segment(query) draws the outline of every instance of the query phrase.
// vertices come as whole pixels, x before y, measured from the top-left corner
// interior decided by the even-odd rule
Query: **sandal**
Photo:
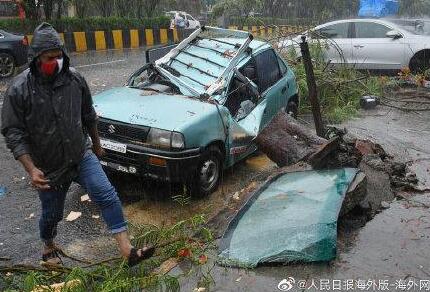
[[[42,260],[41,264],[43,265],[54,266],[62,266],[63,264],[63,262],[60,256],[61,252],[56,249],[55,249],[50,252],[42,255]],[[60,261],[57,263],[52,263],[48,261],[53,259],[57,259]]]
[[[138,264],[144,260],[151,258],[154,254],[155,252],[155,248],[153,247],[147,247],[143,249],[139,249],[141,250],[141,256],[138,255],[138,250],[140,250],[136,248],[132,248],[130,252],[130,254],[128,258],[128,266],[131,267],[132,267]]]

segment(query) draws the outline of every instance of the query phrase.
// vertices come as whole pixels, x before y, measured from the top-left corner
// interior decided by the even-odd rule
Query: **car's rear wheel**
[[[5,78],[9,77],[13,75],[15,71],[15,61],[13,56],[9,54],[5,53],[0,53],[0,76],[1,78]]]
[[[189,186],[190,192],[192,197],[197,198],[201,198],[207,196],[216,190],[221,180],[223,167],[222,169],[222,154],[220,150],[217,146],[210,146],[203,154],[194,176],[190,181]]]
[[[296,101],[294,100],[290,101],[289,101],[285,109],[285,112],[289,115],[295,119],[297,119],[298,113],[298,106]]]

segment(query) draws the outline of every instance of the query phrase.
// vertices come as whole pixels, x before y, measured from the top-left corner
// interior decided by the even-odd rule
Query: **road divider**
[[[149,47],[178,43],[191,34],[192,30],[151,27],[152,28],[129,29],[122,29],[102,31],[89,31],[67,32],[58,33],[63,41],[67,50],[70,52],[103,51],[101,50],[130,48]],[[271,26],[236,26],[232,25],[227,28],[231,29],[242,30],[251,32],[256,37],[270,38],[280,34],[293,34],[303,32],[311,27],[299,25]],[[29,41],[31,42],[33,35],[27,35]]]
[[[107,31],[91,31],[69,32],[60,33],[60,37],[63,41],[67,50],[70,52],[83,52],[95,50],[98,51],[112,49],[137,48],[142,47],[149,47],[177,43],[189,36],[192,30],[185,30],[151,27],[153,28],[129,29],[122,29]],[[26,35],[31,43],[33,36],[31,35]]]

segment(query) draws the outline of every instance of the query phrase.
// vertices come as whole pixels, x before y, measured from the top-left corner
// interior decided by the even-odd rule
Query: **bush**
[[[162,27],[167,28],[170,24],[170,18],[162,16],[161,17],[149,18],[143,18],[139,19],[135,18],[103,17],[95,17],[83,18],[69,17],[51,20],[50,22],[58,32],[88,31],[101,30],[128,29],[138,29],[144,27]],[[35,22],[29,19],[22,20],[18,19],[6,19],[4,20],[0,20],[0,29],[16,33],[27,34],[31,34],[40,22]]]

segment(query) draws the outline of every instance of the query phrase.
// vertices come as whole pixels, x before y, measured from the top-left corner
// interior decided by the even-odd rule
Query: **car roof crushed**
[[[257,45],[261,46],[265,42],[253,41],[252,35],[247,32],[207,27],[203,27],[192,34],[164,57],[156,61],[156,66],[163,69],[175,77],[179,81],[192,90],[197,94],[201,94],[206,93],[210,94],[214,92],[222,85],[223,81],[251,48]]]

